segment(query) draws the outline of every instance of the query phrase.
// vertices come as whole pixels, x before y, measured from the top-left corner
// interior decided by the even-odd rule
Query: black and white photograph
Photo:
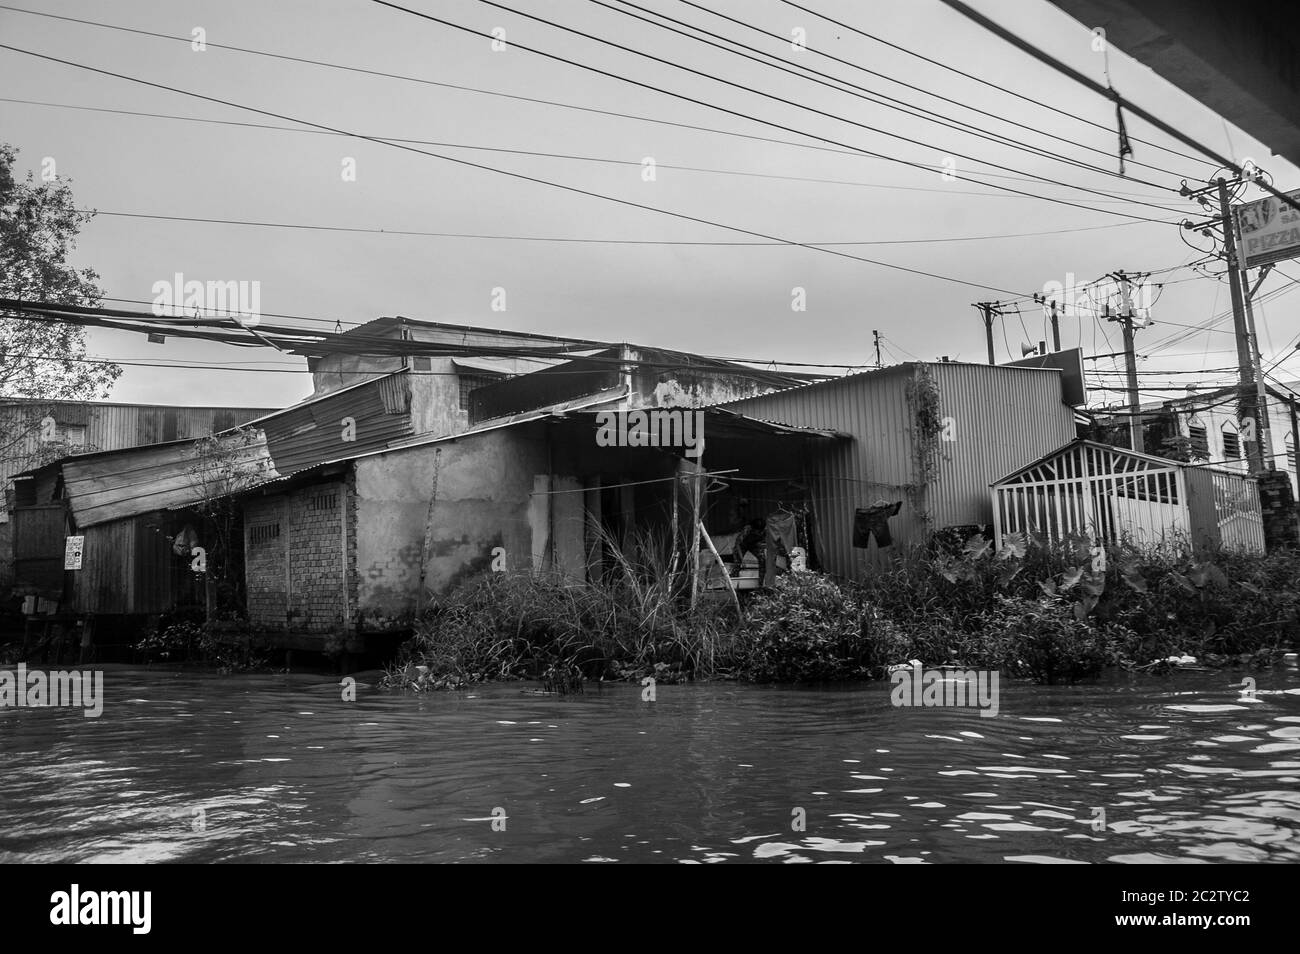
[[[4,0],[0,6],[0,875],[37,893],[10,913],[35,931],[202,939],[172,895],[194,865],[313,866],[349,908],[399,903],[352,864],[624,865],[743,864],[998,865],[969,897],[1018,897],[1035,919],[1056,885],[1089,883],[1086,922],[1103,936],[1245,944],[1285,913],[1241,879],[1168,865],[1248,865],[1253,877],[1300,858],[1300,33],[1288,5],[1202,0]],[[324,896],[256,873],[243,889],[286,909]],[[876,902],[911,906],[923,882],[894,876]],[[216,869],[210,883],[243,907],[239,880]]]

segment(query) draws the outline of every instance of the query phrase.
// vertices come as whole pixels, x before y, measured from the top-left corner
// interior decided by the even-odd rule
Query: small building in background
[[[1144,431],[1148,452],[1164,456],[1170,449],[1171,438],[1186,452],[1192,463],[1203,462],[1237,473],[1246,474],[1249,468],[1238,410],[1238,388],[1233,387],[1191,392],[1182,398],[1143,404]],[[1270,384],[1266,388],[1270,437],[1272,446],[1271,468],[1288,474],[1292,485],[1293,499],[1300,499],[1300,480],[1297,476],[1296,441],[1297,419],[1297,395],[1290,385],[1275,386]]]
[[[49,401],[0,397],[0,478],[8,505],[0,511],[0,593],[7,593],[14,583],[13,532],[8,511],[13,505],[13,476],[69,456],[202,438],[271,412],[271,407],[195,407],[79,401]]]
[[[1061,543],[1073,537],[1108,546],[1127,543],[1144,549],[1165,547],[1186,550],[1237,550],[1260,553],[1265,551],[1265,531],[1256,479],[1219,468],[1187,464],[1079,438],[991,483],[991,495],[997,546],[1010,534],[1022,534],[1044,542]]]

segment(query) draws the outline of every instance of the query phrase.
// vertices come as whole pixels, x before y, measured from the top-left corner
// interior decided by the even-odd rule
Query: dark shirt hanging
[[[892,540],[888,523],[888,518],[898,514],[902,501],[891,503],[881,504],[868,508],[856,510],[853,529],[853,546],[859,548],[868,548],[870,537],[874,535],[878,548],[891,546]]]

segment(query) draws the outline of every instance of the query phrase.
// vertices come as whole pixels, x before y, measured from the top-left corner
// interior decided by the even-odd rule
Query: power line
[[[852,180],[775,174],[664,163],[659,163],[656,168],[708,174],[904,191],[916,191],[946,195],[963,195],[998,199],[1042,198],[1036,195],[992,193],[984,191],[932,188]],[[281,125],[223,120],[159,113],[0,97],[1,102],[187,122],[313,135],[335,136],[350,138],[347,134],[317,129],[307,129]],[[642,167],[642,161],[470,144],[390,136],[370,135],[366,137],[387,142],[462,149],[636,167]],[[1095,200],[1100,204],[1127,204],[1127,199]],[[859,157],[859,152],[828,149],[820,150]],[[754,137],[766,142],[785,143],[781,140]],[[803,148],[806,144],[784,143]],[[807,148],[821,149],[808,144]]]
[[[960,0],[941,0],[948,6],[1027,54],[1094,92],[1113,100],[1118,109],[1125,109],[1155,126],[1163,132],[1219,163],[1221,169],[1231,171],[1242,183],[1251,178],[1259,188],[1279,199],[1287,206],[1300,211],[1300,202],[1258,178],[1249,175],[1231,159],[1223,156],[1213,149],[1199,142],[1137,105],[1123,98],[1115,91],[1084,75],[971,8]]]
[[[983,110],[962,101],[944,96],[921,86],[911,84],[810,46],[804,47],[817,55],[903,87],[975,113],[1042,136],[1107,156],[1112,155],[1109,151],[1101,149],[1018,122],[1007,117]],[[787,43],[789,38],[775,34],[689,0],[679,0],[686,5],[747,29]],[[1133,160],[1132,164],[1173,175],[1170,171]],[[626,0],[618,0],[630,6],[634,6]]]
[[[1150,181],[1131,177],[1020,141],[999,133],[987,132],[971,124],[846,80],[829,75],[800,64],[787,65],[774,55],[665,14],[650,10],[628,0],[617,0],[623,6],[615,7],[601,0],[587,0],[592,4],[633,18],[788,74],[917,118],[1041,157],[1055,159],[1092,172],[1115,177],[1172,192],[1177,190]],[[648,13],[668,22],[661,23],[636,14],[632,10]],[[667,24],[677,24],[703,35],[696,36]],[[721,40],[740,48],[732,49],[711,40]],[[749,27],[767,36],[776,36],[756,27]],[[1174,174],[1156,167],[1148,167],[1169,175]],[[767,57],[762,60],[741,50]],[[874,76],[884,76],[873,71],[860,68]],[[901,83],[909,88],[924,92],[917,87]]]
[[[40,59],[139,84],[292,122],[297,122],[386,146],[509,177],[623,205],[700,224],[809,249],[826,254],[944,281],[1013,295],[1018,293],[1000,288],[872,259],[829,248],[820,247],[683,213],[631,201],[517,172],[502,169],[413,147],[405,144],[389,142],[332,127],[186,90],[0,43],[0,48],[28,55]],[[1110,214],[1133,218],[1141,217],[1115,212]]]
[[[790,106],[911,144],[953,155],[981,165],[1025,175],[1021,170],[973,157],[881,128],[862,123],[792,100],[746,86],[572,27],[489,0],[476,0],[482,4],[639,56],[664,65]],[[646,88],[716,110],[841,146],[846,144],[732,110],[718,105],[654,86],[512,41],[513,47],[628,83]],[[371,0],[377,4],[479,36],[486,35],[467,27],[384,0]],[[1109,193],[1028,173],[1031,178],[1094,195],[1113,197]],[[897,157],[862,149],[863,153],[889,161],[931,170],[927,167]],[[1070,201],[1039,196],[1044,199],[1077,208],[1090,208]],[[1141,200],[1133,200],[1137,204],[1167,212],[1173,211]],[[991,183],[981,183],[990,187],[1018,191]],[[1113,215],[1132,217],[1125,213],[1101,210]]]
[[[943,69],[1032,104],[1051,111],[1070,119],[1078,121],[1113,134],[1114,130],[1076,114],[1010,89],[927,56],[809,8],[791,0],[777,0],[784,4],[836,25],[851,32]],[[1208,165],[1214,164],[1201,157],[1187,154],[1131,135],[1131,141],[1145,144],[1177,156]]]
[[[561,243],[670,246],[779,247],[789,247],[790,243],[779,241],[764,241],[746,242],[595,238],[446,232],[338,226],[126,212],[80,209],[82,213],[105,216],[170,221],[318,231],[443,238]],[[865,240],[840,242],[811,242],[807,244],[819,247],[923,244],[998,240],[1061,234],[1125,227],[1144,224],[1140,222],[1125,222],[1110,225],[1020,233],[938,237],[934,238]]]
[[[860,157],[863,153],[853,148],[837,149],[805,142],[798,142],[622,112],[468,86],[263,50],[206,41],[206,47],[285,61],[429,86],[630,120],[815,151]],[[0,97],[0,101],[181,120],[329,135],[344,135],[321,129],[299,129],[234,121],[175,116],[125,110],[78,106]],[[176,36],[114,24],[24,9],[0,4],[1,9],[127,33],[191,44],[192,37]],[[1021,181],[1033,181],[1025,176],[1003,175],[985,171],[980,174],[988,178],[1003,178]],[[955,190],[925,190],[956,194],[989,195],[981,192],[959,192]],[[401,140],[395,137],[372,137],[397,141],[408,141],[418,144],[439,144],[416,140]],[[1115,195],[1140,195],[1136,193],[1114,192]],[[909,189],[906,185],[889,188]]]

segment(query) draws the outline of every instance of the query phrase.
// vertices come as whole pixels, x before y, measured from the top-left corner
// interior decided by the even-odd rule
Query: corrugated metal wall
[[[48,599],[59,599],[62,595],[64,579],[63,562],[67,528],[67,507],[61,502],[17,508],[13,513],[14,584],[23,588],[35,588],[40,595]]]
[[[940,416],[951,419],[951,440],[938,442],[937,478],[919,493],[906,492],[916,479],[907,384],[920,366],[913,363],[735,402],[724,405],[752,417],[800,426],[834,428],[854,438],[810,450],[820,552],[827,571],[842,576],[858,576],[908,547],[925,542],[926,528],[921,511],[929,510],[931,529],[991,523],[990,483],[1075,438],[1072,408],[1063,404],[1058,372],[949,363],[926,364],[939,389]],[[900,513],[889,522],[894,545],[882,552],[873,543],[867,551],[851,546],[854,511],[880,501],[902,501]]]
[[[4,452],[0,457],[0,482],[27,468],[42,446],[38,427],[33,427],[39,420],[41,410],[48,410],[59,426],[86,427],[85,448],[96,451],[122,449],[173,440],[200,438],[274,412],[274,408],[179,407],[165,406],[102,404],[85,402],[16,402],[0,404],[0,430],[4,435]],[[10,434],[24,430],[30,431],[10,448]]]
[[[82,570],[69,572],[72,581],[68,608],[71,612],[105,614],[150,614],[170,612],[182,605],[203,605],[203,581],[189,570],[190,556],[175,554],[172,549],[172,537],[187,521],[183,514],[157,511],[84,528],[85,539]]]
[[[935,528],[992,521],[990,483],[1073,440],[1077,436],[1072,407],[1061,403],[1060,373],[1048,370],[1007,368],[971,364],[939,363],[929,365],[940,387],[942,414],[954,418],[954,440],[941,442],[941,462],[932,502]]]

